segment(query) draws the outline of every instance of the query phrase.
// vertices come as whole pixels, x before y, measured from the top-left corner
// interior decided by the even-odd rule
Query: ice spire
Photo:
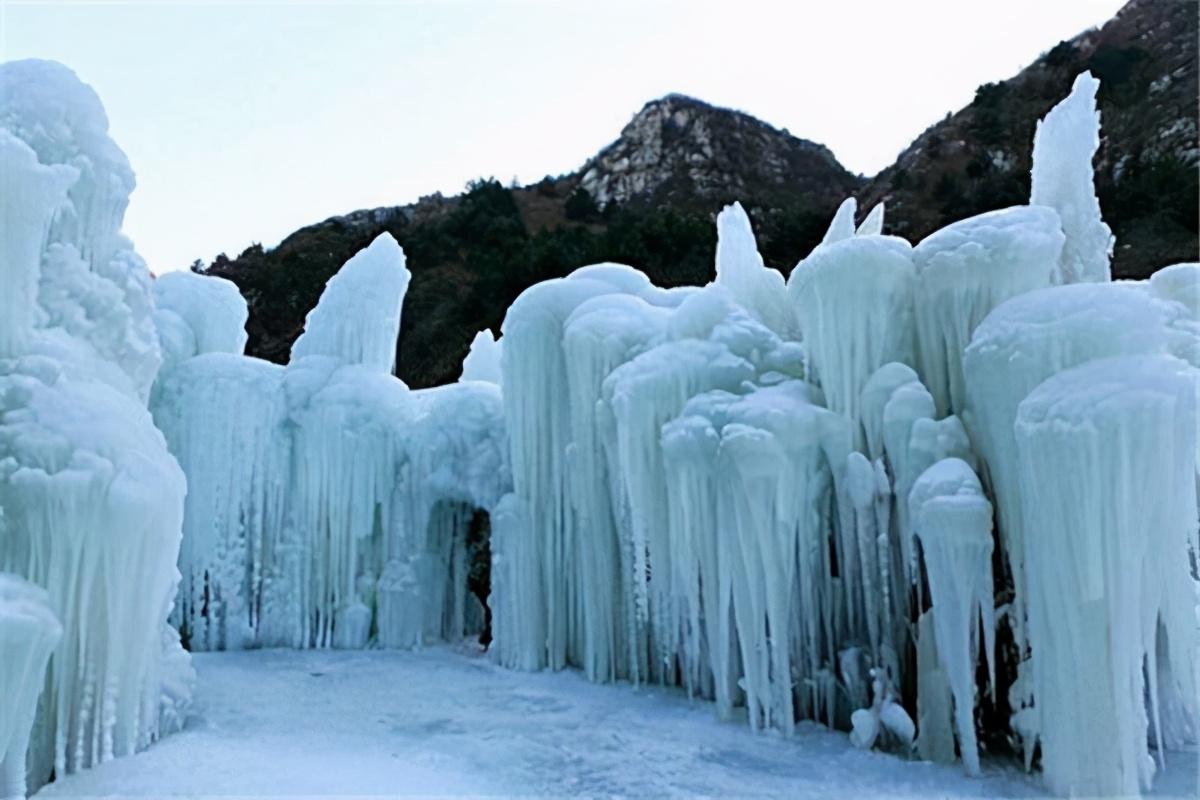
[[[1102,282],[1111,280],[1110,263],[1115,241],[1110,228],[1102,219],[1100,205],[1095,193],[1093,159],[1100,145],[1100,116],[1096,106],[1096,95],[1100,82],[1087,71],[1076,77],[1070,95],[1051,109],[1038,124],[1033,144],[1031,204],[1052,207],[1060,214],[1066,241],[1055,276],[1055,283]]]

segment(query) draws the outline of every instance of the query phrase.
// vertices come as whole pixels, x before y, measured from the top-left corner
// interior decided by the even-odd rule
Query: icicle
[[[953,691],[955,722],[961,755],[968,775],[980,774],[975,732],[975,667],[981,638],[991,677],[990,685],[995,686],[994,623],[992,567],[991,508],[971,467],[959,458],[947,458],[934,463],[920,475],[909,496],[910,513],[921,545],[929,581],[938,660]]]

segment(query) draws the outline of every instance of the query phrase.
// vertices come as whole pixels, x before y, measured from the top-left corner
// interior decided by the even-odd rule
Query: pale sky
[[[107,109],[112,134],[131,160],[139,181],[125,220],[125,230],[155,272],[177,269],[224,251],[233,256],[255,241],[271,247],[296,228],[356,209],[403,204],[434,191],[455,194],[473,177],[488,176],[525,183],[574,170],[611,140],[646,101],[676,91],[747,112],[796,135],[827,145],[849,170],[873,176],[927,126],[970,101],[978,84],[1009,77],[1059,41],[1108,20],[1122,0],[892,0],[621,2],[113,3],[0,2],[0,61],[33,57],[62,61],[96,89]]]

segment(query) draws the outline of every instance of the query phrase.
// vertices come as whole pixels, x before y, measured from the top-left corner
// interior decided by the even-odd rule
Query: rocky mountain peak
[[[646,104],[622,130],[619,138],[589,161],[583,168],[579,183],[602,208],[610,204],[704,201],[762,194],[764,188],[769,192],[794,192],[801,187],[839,198],[855,190],[861,181],[842,167],[827,147],[799,138],[741,112],[714,106],[682,94],[669,94]]]

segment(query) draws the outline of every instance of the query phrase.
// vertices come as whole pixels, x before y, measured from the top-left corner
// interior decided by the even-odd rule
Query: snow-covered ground
[[[587,683],[577,672],[523,673],[496,668],[479,653],[441,646],[420,652],[267,650],[196,654],[198,706],[186,729],[140,754],[109,762],[46,787],[37,797],[136,796],[526,795],[659,797],[663,796],[888,797],[1025,797],[1045,794],[1036,779],[984,759],[982,780],[966,778],[957,766],[941,766],[852,749],[846,736],[804,722],[790,739],[773,732],[753,734],[742,724],[717,722],[709,703],[689,702],[680,691]],[[1157,793],[1196,797],[1195,754],[1175,754]]]

